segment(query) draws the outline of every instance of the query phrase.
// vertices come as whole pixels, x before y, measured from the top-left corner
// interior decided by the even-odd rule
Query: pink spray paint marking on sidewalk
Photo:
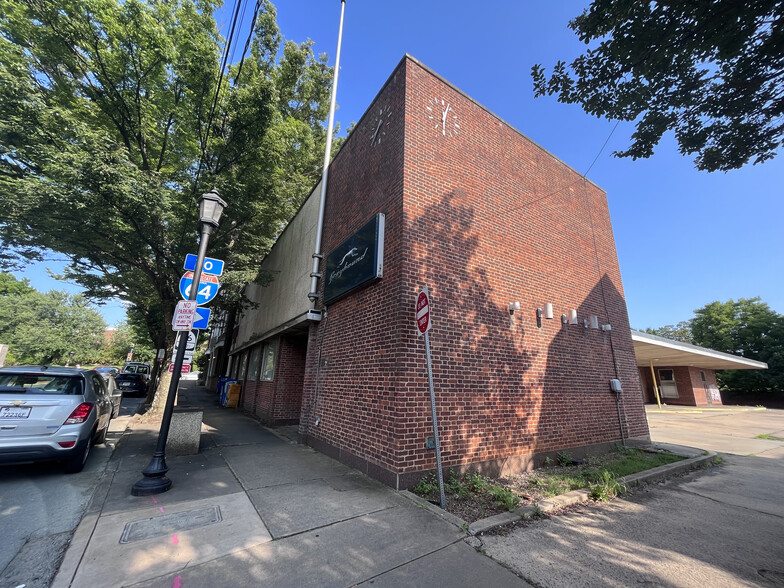
[[[174,545],[178,545],[178,541],[177,534],[173,534],[172,537],[172,541]]]
[[[181,588],[182,584],[182,580],[180,576],[176,576],[178,577],[175,577],[172,584],[172,588]]]

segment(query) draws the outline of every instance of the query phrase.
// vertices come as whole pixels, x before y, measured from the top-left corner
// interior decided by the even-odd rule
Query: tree
[[[5,253],[0,265],[41,258],[46,250],[65,254],[71,261],[63,277],[84,286],[86,297],[97,300],[117,297],[126,301],[145,322],[153,348],[172,347],[171,321],[185,254],[197,251],[198,227],[194,197],[215,187],[230,205],[210,242],[210,256],[225,259],[224,298],[230,307],[244,303],[238,287],[254,279],[262,257],[320,176],[331,75],[325,56],[314,57],[311,43],[283,42],[276,23],[274,6],[262,0],[249,55],[222,74],[220,58],[223,47],[213,16],[218,0],[0,0],[0,207],[4,211],[0,234]]]
[[[141,330],[126,322],[122,322],[114,329],[102,349],[100,362],[122,367],[133,344],[134,361],[154,361],[156,357],[156,351],[151,345],[146,329]]]
[[[724,388],[733,393],[784,393],[784,316],[775,312],[758,298],[731,300],[723,303],[715,301],[695,311],[695,316],[690,323],[695,344],[768,363],[768,370],[727,370],[719,372],[717,376]]]
[[[0,341],[9,344],[8,363],[25,364],[63,364],[69,361],[86,364],[96,362],[99,358],[106,326],[100,314],[84,297],[54,290],[47,293],[41,293],[33,289],[12,289],[10,293],[0,294]],[[3,283],[12,283],[16,279],[8,274],[0,274]]]
[[[691,332],[691,321],[682,321],[674,325],[667,325],[657,328],[646,328],[644,332],[654,335],[686,343],[692,344],[693,340]]]
[[[738,169],[751,160],[759,164],[774,157],[784,135],[784,4],[777,0],[720,0],[705,2],[697,0],[638,2],[634,0],[595,0],[583,14],[568,23],[584,44],[599,43],[574,60],[569,67],[559,60],[548,80],[540,64],[532,69],[535,96],[558,94],[559,102],[579,104],[589,114],[625,121],[637,121],[630,148],[615,153],[616,157],[648,158],[666,131],[674,131],[682,154],[695,154],[696,168],[709,171]]]

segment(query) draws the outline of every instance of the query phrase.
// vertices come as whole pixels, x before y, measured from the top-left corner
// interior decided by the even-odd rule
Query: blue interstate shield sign
[[[378,213],[374,218],[327,256],[324,280],[324,304],[328,303],[345,295],[370,281],[381,278],[383,274],[384,235],[385,223],[385,217],[384,213]]]

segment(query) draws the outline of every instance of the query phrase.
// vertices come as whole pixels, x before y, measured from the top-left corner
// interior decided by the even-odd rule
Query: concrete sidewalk
[[[134,421],[122,437],[68,549],[53,588],[141,586],[174,587],[239,586],[383,586],[528,586],[523,580],[463,542],[467,535],[458,527],[393,490],[324,455],[274,433],[235,410],[219,408],[216,396],[194,382],[181,382],[180,403],[204,407],[200,452],[196,456],[166,457],[172,489],[154,497],[134,497],[129,492],[153,453],[160,425]]]

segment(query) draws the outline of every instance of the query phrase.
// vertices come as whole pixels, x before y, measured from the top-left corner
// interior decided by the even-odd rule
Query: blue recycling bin
[[[219,402],[221,406],[225,406],[227,399],[228,385],[237,381],[236,379],[228,377],[218,377],[217,391],[219,395]]]

